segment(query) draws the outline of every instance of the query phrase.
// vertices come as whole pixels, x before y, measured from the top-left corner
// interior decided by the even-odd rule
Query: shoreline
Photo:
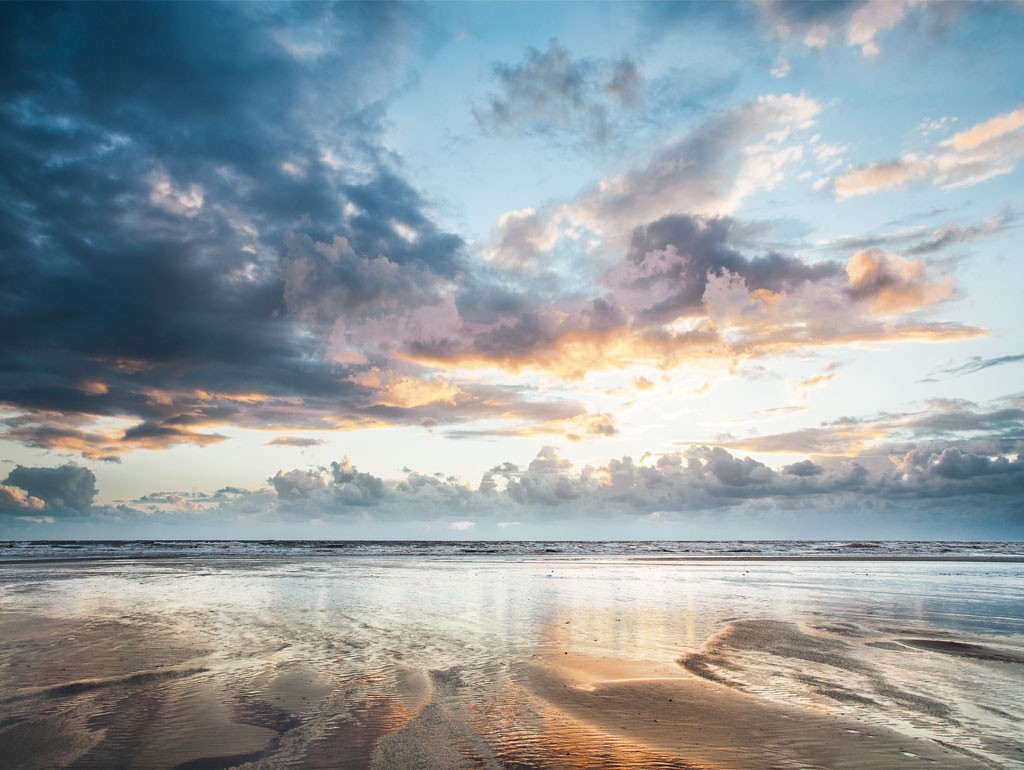
[[[435,562],[468,560],[512,562],[553,561],[571,562],[576,561],[616,560],[625,563],[684,564],[688,565],[733,563],[744,564],[796,562],[912,563],[921,562],[974,564],[991,563],[1024,564],[1024,555],[872,555],[862,554],[810,555],[680,555],[642,555],[609,553],[595,554],[552,554],[466,553],[453,554],[407,553],[390,554],[356,553],[263,552],[259,553],[166,553],[146,554],[26,557],[10,559],[0,558],[0,566],[26,564],[115,562],[120,563],[165,560],[231,560],[236,561],[298,558],[331,560],[354,559],[421,559]]]

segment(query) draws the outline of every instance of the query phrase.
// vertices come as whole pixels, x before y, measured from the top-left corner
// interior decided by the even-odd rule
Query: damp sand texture
[[[239,558],[195,558],[59,561],[0,565],[0,768],[720,768],[728,770],[767,768],[1024,768],[1024,566],[1019,563],[737,560],[717,561],[472,556],[465,558],[270,556]]]

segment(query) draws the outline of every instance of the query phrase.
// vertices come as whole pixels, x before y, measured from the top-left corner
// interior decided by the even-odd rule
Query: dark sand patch
[[[254,762],[266,756],[269,750],[259,751],[241,754],[227,755],[204,757],[184,762],[174,766],[171,770],[228,770],[243,764]]]
[[[1024,655],[979,644],[961,642],[943,639],[903,639],[899,641],[905,645],[919,649],[981,660],[1014,663],[1024,663]]]
[[[852,646],[845,641],[815,634],[806,633],[798,625],[789,622],[772,620],[741,620],[733,623],[708,646],[718,650],[733,650],[771,654],[775,656],[820,664],[852,672],[865,673],[871,670],[868,665],[854,657]]]
[[[883,626],[878,629],[881,633],[909,636],[930,636],[944,638],[952,638],[955,636],[952,632],[929,628],[915,627]]]
[[[79,714],[51,713],[12,723],[5,727],[0,738],[0,769],[5,770],[42,770],[68,766],[74,759],[86,753],[100,738],[86,729],[84,716]]]
[[[886,641],[871,641],[863,643],[865,646],[875,649],[879,649],[891,651],[906,651],[906,647],[896,642]]]
[[[728,668],[728,661],[721,655],[702,653],[689,653],[679,659],[679,664],[691,673],[706,680],[730,686],[737,686],[717,672],[715,668]]]
[[[120,677],[114,677],[103,679],[93,679],[72,681],[35,690],[24,691],[0,702],[4,704],[37,697],[50,698],[60,698],[71,697],[101,689],[124,687],[140,687],[168,680],[183,678],[207,672],[207,668],[192,668],[181,670],[172,669],[159,671],[147,671]]]
[[[857,637],[861,637],[864,632],[859,626],[849,623],[834,623],[830,624],[821,624],[810,626],[816,630],[842,636]]]
[[[233,710],[234,720],[239,723],[268,729],[281,734],[289,731],[301,725],[301,720],[286,710],[266,701],[239,696],[236,700]]]
[[[880,705],[869,697],[850,689],[819,678],[807,675],[797,675],[796,679],[808,685],[816,693],[841,703],[852,703],[876,707]]]

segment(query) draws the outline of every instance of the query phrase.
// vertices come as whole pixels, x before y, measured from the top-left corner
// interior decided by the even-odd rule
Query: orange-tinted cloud
[[[835,179],[833,183],[836,197],[841,200],[886,190],[901,189],[914,181],[926,181],[940,187],[949,188],[973,185],[993,177],[1010,173],[1024,156],[1024,107],[1013,111],[995,116],[940,143],[927,154],[906,154],[895,160],[873,163],[853,169]]]
[[[265,443],[270,446],[300,447],[301,448],[323,445],[325,441],[321,439],[316,439],[304,437],[284,436],[278,436]]]

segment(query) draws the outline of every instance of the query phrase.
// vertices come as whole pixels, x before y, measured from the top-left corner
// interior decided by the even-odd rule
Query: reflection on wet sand
[[[898,759],[900,767],[921,768],[940,766],[951,769],[982,767],[986,765],[928,741],[916,740],[876,725],[868,728],[862,723],[798,708],[787,708],[716,685],[680,677],[596,681],[575,679],[582,667],[576,667],[573,677],[560,676],[556,668],[535,670],[532,677],[534,690],[557,708],[651,752],[660,751],[667,757],[684,757],[696,766],[721,768],[780,767],[881,768]]]
[[[1024,767],[1019,691],[1024,690],[1024,643],[1019,566],[975,566],[957,578],[928,565],[888,565],[873,570],[868,591],[862,567],[832,567],[827,577],[808,564],[649,565],[627,561],[343,561],[290,560],[25,566],[0,573],[0,768],[375,768],[557,768],[596,770],[604,768],[925,768]]]

